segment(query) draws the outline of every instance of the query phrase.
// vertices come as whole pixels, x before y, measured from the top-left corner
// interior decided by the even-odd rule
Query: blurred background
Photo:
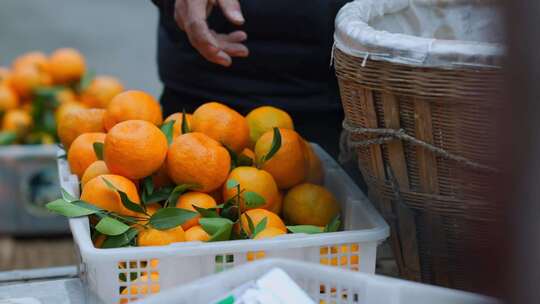
[[[0,5],[0,65],[7,65],[17,56],[27,51],[38,50],[49,53],[60,47],[72,47],[80,50],[87,59],[87,66],[96,73],[113,75],[121,79],[127,88],[144,90],[157,97],[160,93],[160,86],[157,73],[156,58],[156,45],[158,12],[150,0],[1,0]]]
[[[10,62],[20,54],[36,50],[49,54],[54,50],[61,47],[72,47],[78,49],[86,58],[88,66],[94,73],[112,75],[121,80],[127,89],[141,89],[159,98],[161,87],[157,74],[156,55],[156,44],[158,13],[151,0],[3,0],[0,3],[0,66],[9,66]],[[23,201],[12,195],[10,180],[14,179],[13,171],[0,166],[0,186],[0,211],[4,216],[0,218],[0,255],[0,270],[44,267],[75,264],[72,241],[64,218],[47,219],[51,221],[59,221],[57,226],[38,222],[42,214],[21,215]],[[57,227],[51,232],[40,228],[40,224]],[[57,170],[54,165],[39,170],[45,172]],[[26,232],[16,236],[10,233],[9,229]],[[29,172],[31,167],[37,172],[34,166],[29,165],[28,169],[18,170]]]

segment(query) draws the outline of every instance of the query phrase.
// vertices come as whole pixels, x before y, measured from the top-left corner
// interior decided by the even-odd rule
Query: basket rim
[[[457,66],[474,67],[501,67],[506,48],[503,43],[478,42],[462,40],[451,40],[428,38],[377,30],[370,26],[369,22],[375,18],[388,14],[396,13],[408,7],[413,0],[364,0],[350,2],[341,8],[336,18],[334,38],[335,47],[347,54],[356,57],[365,58],[369,57],[373,59],[424,67],[453,67]],[[423,6],[440,1],[424,1]]]

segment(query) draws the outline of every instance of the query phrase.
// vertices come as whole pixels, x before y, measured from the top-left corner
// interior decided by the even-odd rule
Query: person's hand
[[[238,0],[176,0],[174,14],[176,22],[180,28],[186,32],[190,42],[195,49],[205,58],[211,62],[225,66],[230,66],[232,62],[232,57],[247,57],[249,52],[247,48],[242,42],[247,39],[247,34],[243,31],[235,31],[229,34],[217,33],[209,28],[206,20],[214,5],[219,5],[227,19],[234,24],[239,25],[244,24],[244,18],[242,14]]]

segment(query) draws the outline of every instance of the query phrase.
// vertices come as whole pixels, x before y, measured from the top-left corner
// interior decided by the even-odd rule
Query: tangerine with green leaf
[[[192,191],[180,195],[176,203],[176,207],[191,211],[197,211],[194,206],[201,208],[207,209],[212,208],[216,208],[217,204],[213,197],[206,193]],[[200,214],[198,216],[187,221],[182,224],[182,227],[186,230],[194,226],[199,224]]]
[[[124,192],[131,201],[137,204],[140,204],[140,199],[136,185],[130,180],[120,175],[108,174],[97,176],[87,182],[82,190],[81,196],[81,200],[91,204],[102,209],[114,212],[122,215],[131,216],[139,216],[141,215],[126,208],[123,203],[120,195],[117,190]],[[108,185],[106,181],[107,181],[115,187],[113,188]]]
[[[283,202],[283,215],[286,222],[292,225],[303,225],[326,226],[340,213],[340,206],[332,193],[322,186],[308,183],[303,183],[290,189],[285,196]]]
[[[240,195],[241,210],[260,208],[271,210],[275,206],[281,204],[279,190],[272,176],[267,172],[254,167],[237,167],[231,171],[227,180],[228,181],[234,181],[240,185],[240,189],[244,191]],[[264,199],[264,204],[257,206],[249,207],[249,201],[246,205],[246,193],[250,192],[253,192],[259,195]],[[234,197],[239,193],[237,187],[229,188],[226,182],[223,188],[223,199],[226,201]]]
[[[166,137],[156,126],[146,121],[140,120],[129,120],[118,123],[110,129],[105,140],[104,153],[104,159],[109,169],[112,173],[121,175],[131,179],[136,180],[149,176],[158,170],[164,163],[167,153],[168,146]]]
[[[97,142],[100,143],[104,143],[106,135],[105,133],[94,132],[90,133],[85,133],[80,135],[73,141],[68,150],[67,155],[67,159],[72,173],[76,175],[81,179],[86,169],[93,163],[98,160],[98,159],[95,153],[93,144]]]
[[[281,230],[285,232],[288,231],[284,223],[280,217],[274,213],[269,211],[265,209],[257,208],[259,209],[251,209],[243,213],[240,218],[241,227],[249,236],[252,232],[249,223],[248,217],[250,218],[255,228],[265,217],[267,220],[266,228],[273,227],[277,229]]]
[[[173,141],[169,147],[166,160],[169,177],[177,184],[194,184],[198,185],[197,191],[208,193],[220,188],[227,178],[231,164],[231,159],[227,150],[215,140],[202,133],[197,132],[193,132],[177,136]]]
[[[183,114],[182,112],[178,112],[170,115],[164,120],[164,124],[170,121],[174,121],[173,130],[173,138],[183,134],[182,130],[183,118]],[[189,129],[192,124],[192,115],[190,114],[186,114],[186,120],[187,126]]]
[[[281,145],[275,154],[269,160],[267,156],[272,149],[275,135],[275,131],[271,130],[263,134],[256,143],[255,149],[256,161],[259,167],[272,175],[277,184],[280,189],[287,189],[300,183],[305,179],[307,170],[304,150],[305,148],[302,138],[295,131],[287,129],[280,128],[279,133],[281,137]]]

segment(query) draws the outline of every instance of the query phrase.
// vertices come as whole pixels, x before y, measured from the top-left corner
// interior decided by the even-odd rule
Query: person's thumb
[[[218,0],[218,2],[224,14],[227,18],[230,21],[235,24],[239,25],[243,24],[245,20],[242,14],[240,6],[238,0]]]

